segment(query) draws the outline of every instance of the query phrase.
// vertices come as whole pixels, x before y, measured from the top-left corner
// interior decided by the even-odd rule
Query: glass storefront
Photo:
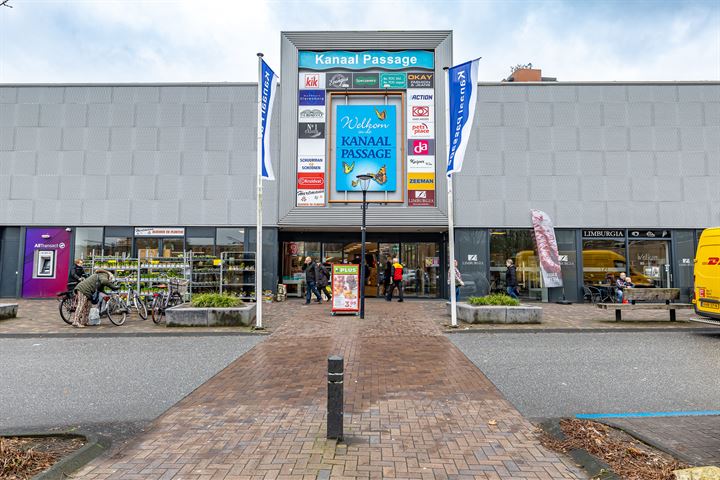
[[[652,287],[667,288],[671,286],[670,275],[670,263],[669,258],[670,242],[658,240],[631,240],[628,245],[630,262],[630,270],[629,275],[633,283],[639,287]]]
[[[350,263],[359,264],[364,263],[366,276],[365,293],[366,297],[378,297],[385,294],[386,282],[392,281],[387,277],[388,265],[394,257],[398,257],[405,267],[403,274],[404,284],[404,295],[412,297],[436,298],[441,294],[440,284],[442,277],[440,271],[439,242],[399,242],[395,243],[377,242],[366,242],[365,262],[361,262],[361,242],[336,243],[304,242],[283,241],[282,277],[286,282],[304,278],[302,267],[305,256],[310,256],[316,260],[322,257],[331,263]]]
[[[625,241],[612,239],[584,239],[582,243],[583,279],[583,285],[602,286],[612,284],[621,272],[626,272],[627,267],[627,263],[625,251]]]
[[[491,229],[490,234],[490,292],[506,292],[505,276],[507,259],[512,259],[516,266],[518,287],[521,296],[539,299],[542,297],[542,285],[538,259],[534,241],[533,229]]]
[[[85,259],[93,255],[101,255],[103,248],[103,227],[93,227],[89,228],[75,228],[74,259]]]
[[[231,252],[244,252],[245,236],[245,229],[241,228],[217,228],[216,239],[216,255],[220,256],[222,252],[230,251]]]

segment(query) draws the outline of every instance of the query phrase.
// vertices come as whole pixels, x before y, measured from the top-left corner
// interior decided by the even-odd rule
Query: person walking
[[[95,273],[84,279],[74,288],[75,293],[76,307],[73,318],[72,327],[81,328],[87,326],[89,313],[94,299],[97,304],[97,294],[104,291],[106,287],[113,289],[118,289],[119,287],[116,283],[113,274],[106,270],[98,269]]]
[[[330,301],[332,297],[331,290],[329,285],[330,279],[330,269],[331,267],[329,263],[317,263],[317,283],[318,289],[322,295],[326,297],[327,301]]]
[[[391,258],[387,258],[385,266],[383,273],[383,296],[387,296],[389,288],[391,281],[391,277],[392,263],[390,259]]]
[[[455,298],[458,302],[460,295],[460,290],[463,285],[464,287],[464,283],[462,280],[462,276],[458,268],[458,262],[456,258],[454,261],[454,268],[449,270],[448,275],[448,285],[452,284],[451,283],[451,279],[450,275],[455,275]]]
[[[507,267],[505,275],[506,285],[506,290],[508,295],[513,298],[517,300],[518,298],[518,284],[517,279],[516,268],[512,259],[506,259],[506,267]]]
[[[318,270],[317,263],[309,256],[307,256],[303,265],[303,269],[305,273],[306,289],[306,300],[305,305],[309,305],[312,294],[315,294],[317,303],[322,303],[321,295],[317,288]]]
[[[397,257],[395,257],[391,266],[390,276],[392,280],[389,291],[386,295],[386,301],[392,301],[392,296],[396,287],[398,290],[398,294],[399,298],[398,302],[403,302],[403,272],[404,268]]]

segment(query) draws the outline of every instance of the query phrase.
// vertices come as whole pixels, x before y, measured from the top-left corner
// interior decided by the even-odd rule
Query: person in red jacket
[[[392,282],[386,295],[386,301],[392,301],[392,295],[396,287],[398,290],[399,299],[398,302],[403,302],[403,287],[402,283],[403,279],[403,274],[404,266],[400,263],[397,257],[393,259],[393,263],[390,270],[390,276]]]

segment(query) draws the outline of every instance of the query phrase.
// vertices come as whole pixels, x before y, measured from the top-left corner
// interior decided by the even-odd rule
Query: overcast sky
[[[157,0],[139,1],[117,0],[8,0],[12,8],[0,7],[0,82],[132,82],[257,81],[256,52],[263,51],[267,62],[279,70],[280,31],[305,30],[394,30],[453,29],[455,63],[482,55],[480,80],[496,82],[508,76],[512,65],[529,63],[558,80],[720,80],[720,0],[535,1],[422,1],[363,1]]]

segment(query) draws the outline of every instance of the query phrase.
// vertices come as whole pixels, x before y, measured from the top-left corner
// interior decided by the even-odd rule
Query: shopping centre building
[[[515,259],[522,295],[552,300],[564,295],[571,300],[583,298],[583,285],[603,282],[608,274],[628,273],[638,285],[679,287],[686,298],[692,283],[693,257],[699,231],[720,222],[720,82],[587,82],[543,81],[538,72],[530,70],[504,81],[478,84],[476,114],[462,172],[454,176],[456,253],[465,283],[463,296],[503,289],[505,259]],[[219,256],[224,251],[255,251],[257,83],[206,83],[192,84],[0,85],[0,297],[48,295],[65,280],[72,258],[93,255],[139,257],[177,256],[186,252]],[[335,262],[360,261],[361,193],[355,175],[372,173],[369,192],[366,296],[380,295],[385,260],[397,255],[406,266],[405,293],[409,298],[447,296],[448,237],[443,67],[468,59],[453,58],[451,31],[410,32],[282,32],[280,58],[266,58],[281,76],[271,132],[271,152],[276,181],[264,183],[263,280],[266,287],[298,281],[301,259],[307,255]],[[530,209],[545,210],[555,223],[565,289],[546,289],[542,284],[531,226]]]

